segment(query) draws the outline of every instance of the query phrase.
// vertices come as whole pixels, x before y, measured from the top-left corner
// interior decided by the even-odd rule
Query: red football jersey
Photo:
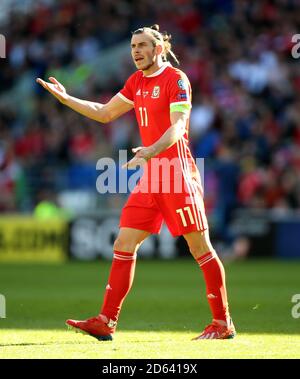
[[[124,87],[118,94],[123,100],[133,105],[138,123],[142,142],[145,147],[149,146],[156,142],[171,126],[170,112],[176,110],[178,106],[183,105],[188,106],[190,113],[191,105],[191,87],[187,76],[180,70],[171,66],[170,63],[165,63],[160,69],[151,75],[145,76],[141,70],[137,71],[129,77]],[[168,160],[177,159],[181,171],[183,170],[193,176],[197,173],[196,166],[191,154],[188,144],[189,121],[187,121],[185,135],[175,144],[155,157],[156,158],[167,158]],[[150,165],[152,160],[148,161],[149,173],[150,171]],[[163,176],[159,175],[161,180]]]
[[[181,235],[195,231],[203,231],[208,228],[202,196],[203,194],[199,172],[193,159],[188,144],[188,135],[189,121],[187,121],[184,136],[171,147],[149,160],[144,174],[127,201],[122,211],[120,223],[120,227],[125,227],[147,231],[151,233],[158,233],[164,220],[173,236]],[[147,147],[156,142],[171,126],[170,114],[177,111],[191,113],[191,87],[188,79],[182,71],[173,67],[169,64],[164,64],[160,69],[150,76],[144,76],[142,71],[135,72],[127,81],[124,87],[119,93],[120,98],[134,106],[143,145]],[[161,161],[168,162],[162,165],[162,170],[156,170]],[[174,166],[167,163],[176,161]]]

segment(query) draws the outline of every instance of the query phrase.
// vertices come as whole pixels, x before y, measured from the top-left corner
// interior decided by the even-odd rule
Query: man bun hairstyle
[[[176,56],[173,52],[172,50],[172,46],[170,42],[171,38],[171,34],[168,34],[166,31],[161,33],[159,30],[160,28],[158,24],[154,24],[153,26],[140,28],[133,32],[132,34],[138,34],[145,33],[149,34],[152,38],[152,40],[153,46],[157,46],[157,44],[161,44],[163,48],[162,58],[164,62],[168,62],[168,56],[171,56],[175,63],[178,65],[180,64],[179,61]]]
[[[155,24],[150,27],[150,28],[159,32],[159,28],[160,28],[158,24]]]

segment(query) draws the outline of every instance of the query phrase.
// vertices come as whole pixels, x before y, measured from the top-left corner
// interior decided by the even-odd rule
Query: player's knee
[[[206,253],[204,252],[202,247],[195,245],[190,245],[189,248],[190,252],[193,256],[194,258],[198,258],[202,255]]]
[[[199,244],[195,243],[189,244],[189,249],[194,258],[197,259],[201,257],[203,255],[207,253],[212,251],[212,249],[211,245],[201,242],[203,243]]]
[[[191,253],[195,259],[199,258],[203,255],[209,252],[213,252],[214,254],[214,249],[212,245],[210,240],[208,231],[204,232],[206,233],[197,233],[189,234],[184,236],[187,242]]]
[[[113,247],[114,251],[128,252],[132,252],[132,253],[136,252],[137,249],[139,245],[136,241],[133,241],[127,240],[121,237],[118,237],[115,241]]]

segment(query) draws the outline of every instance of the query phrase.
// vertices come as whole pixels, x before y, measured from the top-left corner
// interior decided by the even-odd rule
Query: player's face
[[[140,33],[142,34],[137,34],[132,36],[131,45],[131,52],[133,60],[138,70],[147,71],[156,63],[157,59],[157,48],[153,46],[153,44],[150,36],[145,33]]]

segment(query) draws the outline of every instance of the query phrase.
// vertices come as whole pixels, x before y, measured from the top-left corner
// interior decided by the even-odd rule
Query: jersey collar
[[[171,66],[170,62],[167,62],[163,64],[157,71],[150,75],[145,76],[144,74],[144,77],[147,78],[155,77],[161,74],[166,68]]]

